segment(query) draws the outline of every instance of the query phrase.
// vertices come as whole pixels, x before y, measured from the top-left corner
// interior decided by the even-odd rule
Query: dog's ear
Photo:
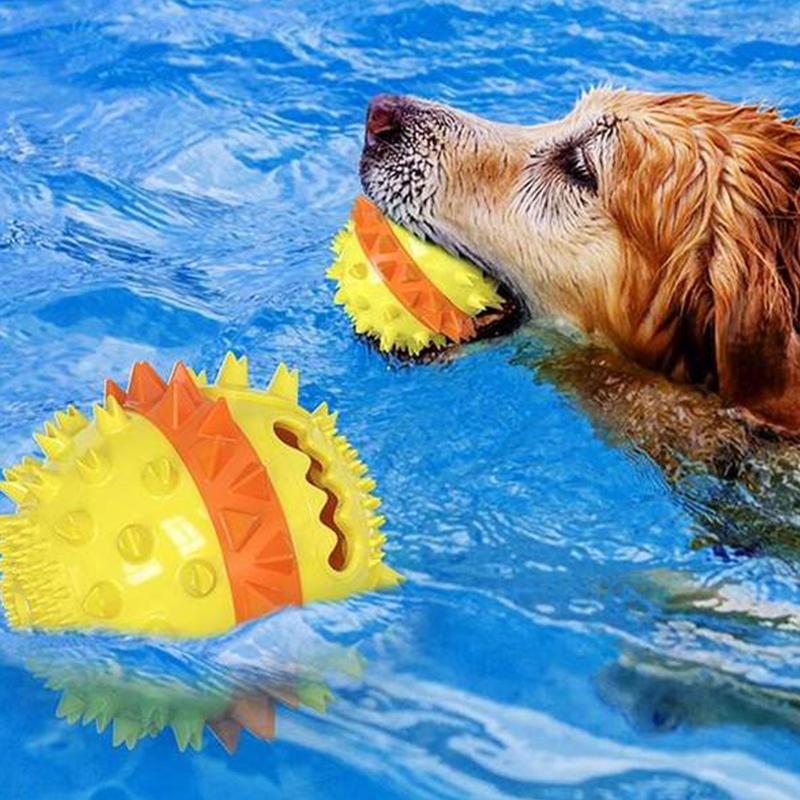
[[[800,183],[796,165],[797,153],[786,152],[791,158],[776,161],[780,149],[777,142],[767,138],[761,149],[755,144],[750,154],[750,163],[737,163],[736,172],[724,171],[712,213],[708,278],[713,298],[714,345],[720,394],[728,404],[742,407],[759,421],[785,431],[800,432],[800,342],[796,329],[800,296],[800,211],[797,198]]]
[[[733,105],[697,95],[650,95],[637,98],[638,110],[621,122],[615,160],[616,180],[608,191],[607,205],[620,233],[624,257],[630,261],[621,271],[618,307],[634,310],[618,317],[633,320],[632,332],[622,331],[621,340],[635,343],[631,349],[640,362],[693,381],[716,381],[721,395],[728,405],[740,407],[764,423],[800,434],[800,342],[797,331],[800,306],[800,129],[794,120],[782,119],[775,110]]]

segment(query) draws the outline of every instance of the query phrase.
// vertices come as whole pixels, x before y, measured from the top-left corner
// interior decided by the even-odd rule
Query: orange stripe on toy
[[[232,418],[224,397],[213,401],[199,389],[182,362],[177,363],[169,380],[166,384],[149,364],[140,361],[132,369],[127,391],[110,381],[106,381],[106,396],[112,396],[128,410],[141,414],[159,429],[175,449],[196,483],[217,533],[227,569],[237,623],[262,615],[288,604],[299,604],[302,600],[299,572],[290,535],[281,505],[264,466],[247,438]]]
[[[404,249],[380,211],[366,197],[360,196],[354,202],[352,216],[358,241],[367,256],[401,304],[423,324],[436,333],[443,334],[456,343],[475,336],[475,328],[471,318],[451,302],[424,273]]]

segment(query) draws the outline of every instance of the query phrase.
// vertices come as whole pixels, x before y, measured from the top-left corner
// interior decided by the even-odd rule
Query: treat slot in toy
[[[143,415],[170,441],[197,485],[217,534],[222,551],[230,584],[237,621],[241,622],[270,612],[282,606],[302,602],[299,577],[291,538],[281,506],[264,467],[247,437],[234,421],[225,396],[213,400],[202,393],[183,364],[178,362],[168,383],[164,385],[150,365],[141,363],[134,366],[131,379],[132,388],[125,396],[123,406]],[[198,595],[213,578],[205,569],[195,590]],[[150,387],[147,392],[135,392],[140,385]]]

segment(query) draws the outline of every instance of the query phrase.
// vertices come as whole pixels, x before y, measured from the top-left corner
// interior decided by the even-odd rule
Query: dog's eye
[[[598,189],[597,177],[593,169],[582,144],[575,142],[569,142],[561,146],[556,154],[558,164],[567,179],[575,186],[596,193]]]

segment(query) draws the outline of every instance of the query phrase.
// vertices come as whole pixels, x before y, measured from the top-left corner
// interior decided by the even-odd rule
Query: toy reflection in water
[[[71,723],[94,724],[99,734],[111,726],[113,746],[125,743],[130,750],[145,736],[155,737],[166,729],[171,729],[181,752],[190,746],[197,750],[201,749],[206,725],[230,754],[236,750],[240,734],[244,730],[261,739],[273,739],[275,734],[275,703],[282,702],[296,708],[301,702],[297,692],[287,687],[265,687],[263,691],[225,687],[193,685],[173,681],[160,683],[158,677],[121,673],[111,670],[73,666],[68,670],[50,665],[31,664],[31,672],[44,680],[47,687],[62,694],[55,714]]]
[[[342,612],[341,602],[331,607],[288,609],[240,629],[225,638],[191,642],[66,633],[61,635],[21,636],[7,632],[0,636],[0,654],[12,659],[60,695],[55,715],[73,724],[94,725],[99,734],[110,730],[112,745],[132,748],[141,740],[171,730],[179,750],[202,748],[206,728],[230,754],[236,751],[242,731],[265,741],[276,737],[276,718],[287,709],[324,713],[333,698],[332,686],[360,679],[364,662],[354,649],[329,641],[323,628],[335,625],[331,613]]]

